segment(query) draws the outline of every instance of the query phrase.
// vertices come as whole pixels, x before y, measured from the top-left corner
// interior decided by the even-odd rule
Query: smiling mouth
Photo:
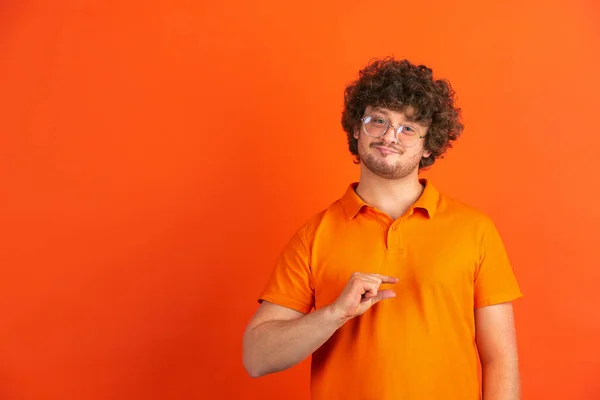
[[[376,149],[380,151],[383,155],[394,154],[400,154],[400,152],[394,149],[389,148],[384,146],[374,146]]]

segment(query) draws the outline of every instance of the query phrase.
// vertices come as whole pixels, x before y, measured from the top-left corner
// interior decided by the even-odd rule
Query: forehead
[[[369,106],[365,109],[365,113],[377,113],[382,114],[387,117],[392,118],[396,120],[409,121],[414,121],[414,117],[416,113],[415,108],[411,106],[407,106],[402,110],[395,110],[383,107]]]

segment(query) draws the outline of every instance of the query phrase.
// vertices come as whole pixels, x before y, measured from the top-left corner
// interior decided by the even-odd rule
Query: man
[[[293,236],[281,255],[259,300],[260,306],[245,330],[243,346],[243,364],[253,378],[290,368],[311,355],[311,398],[319,400],[343,399],[472,400],[513,400],[521,398],[512,301],[522,296],[500,237],[492,221],[484,214],[437,191],[430,181],[419,177],[420,170],[433,164],[461,134],[463,127],[450,84],[444,80],[434,80],[430,68],[388,58],[370,63],[346,90],[342,125],[348,136],[349,149],[360,165],[360,182],[350,184],[343,196],[305,223]]]

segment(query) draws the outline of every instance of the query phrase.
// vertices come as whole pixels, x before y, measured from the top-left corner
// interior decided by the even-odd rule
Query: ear
[[[431,154],[432,153],[428,150],[424,150],[423,153],[422,157],[425,158],[429,157]]]
[[[358,128],[355,128],[354,131],[354,135],[353,133],[354,138],[358,140],[359,139],[359,135]]]

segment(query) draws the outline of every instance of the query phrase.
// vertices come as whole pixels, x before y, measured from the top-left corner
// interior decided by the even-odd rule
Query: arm
[[[342,326],[342,321],[335,317],[328,306],[307,314],[303,314],[295,310],[264,301],[247,327],[243,340],[243,365],[251,377],[258,377],[289,368],[298,363],[310,355],[329,339],[338,328]]]
[[[477,345],[481,360],[483,379],[483,400],[520,400],[520,382],[518,362],[518,356],[512,304],[509,302],[475,309],[476,338]]]
[[[396,297],[391,289],[379,290],[381,283],[397,283],[397,278],[374,274],[354,273],[337,299],[331,304],[307,314],[265,301],[264,300],[246,328],[243,339],[243,365],[251,377],[258,377],[292,367],[310,355],[331,337],[348,320],[362,314],[379,301]]]

